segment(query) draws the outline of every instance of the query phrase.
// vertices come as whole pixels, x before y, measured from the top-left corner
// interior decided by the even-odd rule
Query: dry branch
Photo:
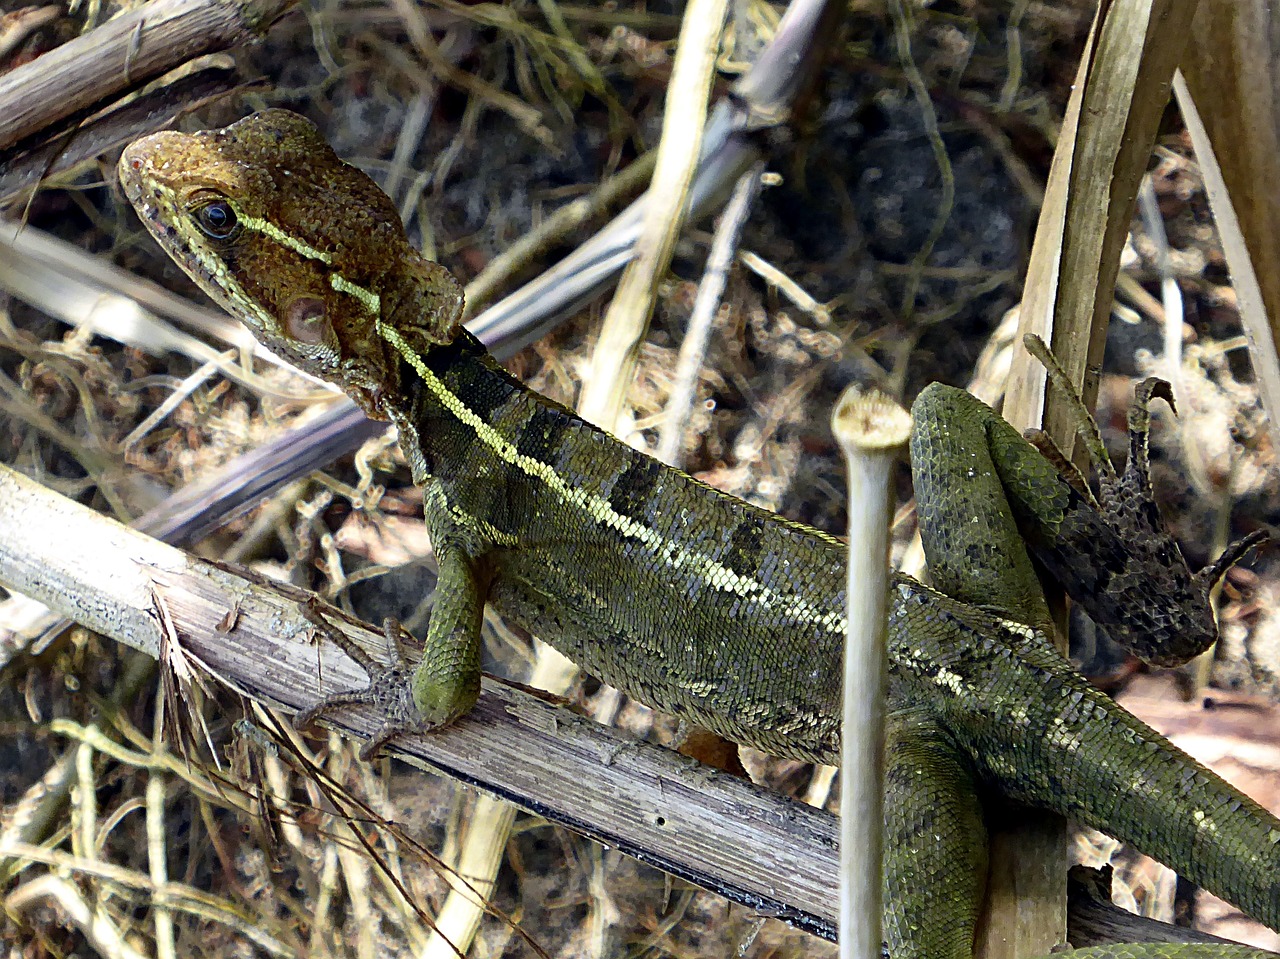
[[[405,741],[401,759],[486,789],[537,814],[766,915],[775,916],[830,940],[834,935],[837,898],[836,823],[830,814],[717,772],[663,748],[638,741],[488,678],[475,712],[446,731]],[[34,597],[93,629],[156,657],[160,648],[162,613],[172,623],[184,654],[239,691],[272,707],[292,709],[320,695],[364,681],[354,664],[328,647],[317,652],[294,590],[254,582],[239,573],[196,558],[98,515],[0,464],[0,583]],[[1118,912],[1111,906],[1072,897],[1069,933],[1076,946],[1096,945],[1099,929],[1112,941],[1202,941],[1203,934]],[[367,710],[351,710],[333,725],[350,734],[368,736],[379,723]],[[364,627],[346,627],[346,632],[376,655],[383,655],[382,635]],[[239,611],[229,632],[218,631],[230,611]]]
[[[104,99],[144,82],[202,54],[218,51],[252,40],[295,4],[296,0],[265,0],[259,3],[236,0],[157,0],[111,21],[0,77],[0,149],[7,148],[62,118],[103,103]]]

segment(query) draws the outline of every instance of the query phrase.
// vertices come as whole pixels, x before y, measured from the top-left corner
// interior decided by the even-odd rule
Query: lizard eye
[[[239,225],[237,217],[229,203],[224,200],[216,200],[197,209],[194,214],[197,225],[206,235],[215,240],[228,240],[237,232]]]

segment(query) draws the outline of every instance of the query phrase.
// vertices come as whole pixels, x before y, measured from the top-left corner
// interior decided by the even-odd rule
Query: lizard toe
[[[399,665],[385,666],[373,665],[369,670],[369,683],[364,687],[338,692],[321,698],[295,714],[292,724],[298,729],[305,729],[324,714],[348,707],[369,707],[387,719],[385,726],[394,726],[417,730],[437,724],[424,722],[414,703],[412,689],[413,669]],[[378,737],[384,735],[380,730]]]

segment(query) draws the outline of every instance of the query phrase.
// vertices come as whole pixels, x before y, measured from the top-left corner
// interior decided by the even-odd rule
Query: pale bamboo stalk
[[[1280,362],[1260,275],[1255,268],[1251,244],[1258,248],[1273,237],[1259,237],[1265,226],[1254,222],[1254,236],[1246,234],[1208,130],[1182,73],[1178,72],[1174,77],[1173,89],[1196,155],[1230,272],[1241,321],[1250,340],[1250,354],[1274,444],[1280,445]],[[1258,126],[1264,128],[1276,122],[1258,119]],[[1254,220],[1262,219],[1254,212]]]
[[[849,489],[847,612],[842,727],[840,848],[841,888],[839,931],[840,959],[879,959],[881,946],[885,707],[887,683],[887,626],[890,532],[893,508],[891,473],[895,458],[910,436],[911,416],[894,400],[876,391],[864,392],[854,385],[841,394],[832,418],[832,429],[846,459]]]
[[[148,775],[146,787],[146,830],[148,853],[149,877],[157,888],[162,888],[168,881],[166,842],[169,836],[166,828],[167,818],[165,814],[166,778],[162,772],[153,769]],[[154,915],[154,929],[157,959],[176,959],[175,927],[173,910],[166,904],[156,903]]]
[[[460,953],[466,954],[469,950],[496,885],[496,875],[503,859],[517,810],[510,802],[485,794],[478,797],[465,831],[462,847],[454,867],[456,875],[449,875],[450,892],[435,918],[435,925],[421,959],[453,959]]]
[[[664,122],[664,134],[656,159],[644,223],[637,244],[637,257],[625,272],[603,327],[579,409],[584,418],[612,430],[651,314],[659,280],[665,275],[674,245],[684,222],[689,189],[697,166],[716,52],[727,0],[694,0],[686,11],[678,44]],[[514,818],[501,801],[479,802],[469,821],[458,867],[475,889],[492,889]],[[445,956],[455,948],[466,953],[483,914],[483,906],[470,892],[454,887],[445,901],[440,918],[450,923],[448,935],[434,934],[427,954]],[[553,649],[539,642],[530,684],[556,694],[566,693],[577,679],[577,667]],[[464,862],[475,869],[462,870]]]
[[[1280,445],[1280,358],[1276,355],[1280,334],[1280,272],[1273,267],[1280,256],[1280,206],[1274,189],[1280,174],[1280,39],[1274,5],[1262,0],[1203,0],[1196,4],[1192,36],[1173,87],[1200,167],[1236,293],[1240,319],[1250,339],[1250,356],[1274,444]]]

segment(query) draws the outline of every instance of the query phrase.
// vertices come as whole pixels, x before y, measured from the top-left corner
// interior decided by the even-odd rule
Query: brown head
[[[340,160],[308,120],[285,110],[268,110],[221,129],[194,133],[162,132],[134,141],[122,154],[118,172],[125,192],[150,232],[190,277],[223,307],[242,320],[265,346],[311,373],[341,386],[371,415],[382,416],[381,394],[398,385],[399,360],[394,349],[378,333],[379,324],[391,325],[417,353],[453,340],[462,314],[462,288],[446,269],[425,259],[409,244],[392,201],[362,172]]]

